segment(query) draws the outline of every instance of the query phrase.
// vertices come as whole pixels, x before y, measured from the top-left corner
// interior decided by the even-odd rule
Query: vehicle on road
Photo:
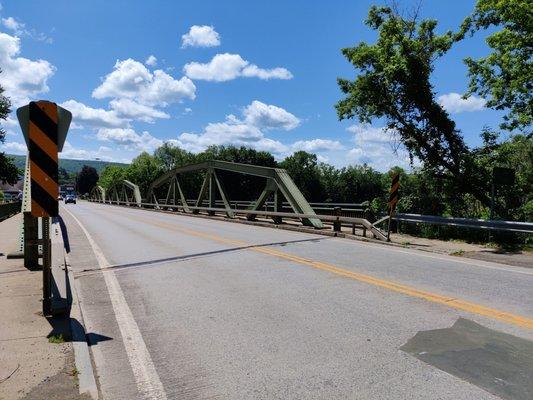
[[[76,197],[73,195],[67,195],[64,200],[65,204],[67,204],[71,203],[76,204]]]
[[[62,196],[63,195],[58,195],[58,201],[63,201],[64,200]]]

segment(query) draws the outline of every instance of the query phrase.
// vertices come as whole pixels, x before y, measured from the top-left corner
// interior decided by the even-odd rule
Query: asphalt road
[[[105,399],[441,399],[521,399],[532,394],[533,352],[533,271],[529,269],[439,255],[400,248],[249,225],[91,203],[80,202],[76,205],[63,205],[60,211],[68,233],[69,261],[74,271],[101,391]]]

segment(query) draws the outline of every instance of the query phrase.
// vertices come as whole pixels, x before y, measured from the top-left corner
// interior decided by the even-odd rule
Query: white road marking
[[[156,370],[146,345],[143,339],[139,328],[125,299],[124,294],[116,277],[112,270],[107,270],[102,272],[110,297],[115,315],[121,334],[124,345],[136,382],[138,390],[145,399],[166,400],[167,398],[164,388]],[[92,248],[98,262],[99,268],[105,268],[111,265],[105,257],[100,248],[80,221],[69,211],[64,208],[62,209],[67,211],[78,224],[87,238],[89,243]]]

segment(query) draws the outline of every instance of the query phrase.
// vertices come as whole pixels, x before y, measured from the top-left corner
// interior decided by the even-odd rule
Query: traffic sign
[[[31,215],[35,217],[49,217],[58,215],[58,152],[62,149],[72,117],[71,113],[52,102],[42,100],[17,109],[17,116],[29,150],[31,184],[30,188],[31,198]]]
[[[388,202],[390,210],[390,216],[395,211],[396,205],[398,201],[398,193],[400,185],[399,182],[400,174],[397,172],[393,175],[392,180],[391,187],[389,191],[389,202]]]

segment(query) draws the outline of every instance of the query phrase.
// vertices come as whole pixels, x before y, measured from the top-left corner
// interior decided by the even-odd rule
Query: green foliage
[[[517,128],[531,131],[531,125],[533,121],[533,101],[531,92],[533,88],[533,12],[531,1],[525,0],[478,0],[473,14],[467,18],[463,24],[460,38],[469,31],[473,34],[478,30],[496,30],[485,39],[492,51],[489,55],[476,60],[470,57],[466,58],[465,62],[469,70],[470,81],[468,94],[477,93],[488,100],[487,105],[498,110],[507,110],[502,128],[512,130]]]
[[[155,157],[143,151],[140,155],[133,159],[131,164],[126,169],[124,178],[138,185],[142,194],[147,193],[150,184],[164,172],[161,165]]]
[[[164,143],[164,144],[154,151],[154,156],[159,164],[161,169],[166,172],[178,167],[196,162],[195,156],[191,153],[178,147],[168,143]]]
[[[304,196],[312,201],[323,196],[324,189],[318,165],[317,156],[303,151],[298,151],[286,158],[279,165],[280,168],[284,168],[289,174]]]
[[[440,36],[434,31],[438,23],[434,20],[424,20],[419,23],[414,19],[405,19],[390,8],[372,6],[366,24],[378,33],[378,38],[375,44],[360,43],[354,47],[342,49],[342,54],[351,62],[358,72],[354,81],[338,78],[338,84],[346,97],[335,105],[340,120],[356,117],[363,123],[369,123],[378,118],[384,119],[390,132],[395,135],[408,151],[410,155],[424,161],[426,167],[437,172],[447,172],[458,175],[462,173],[464,156],[467,152],[466,146],[454,123],[446,112],[437,102],[434,90],[430,80],[435,60],[447,52],[454,42],[455,36],[450,31]]]
[[[0,151],[0,183],[14,184],[18,181],[19,173],[20,173],[13,162],[13,160],[5,155],[6,154]],[[9,99],[3,95],[4,90],[2,86],[0,86],[0,120],[5,120],[9,114],[11,110],[11,103]],[[0,143],[4,143],[5,139],[5,133],[4,129],[0,125]],[[0,69],[0,73],[2,72]]]
[[[79,194],[84,195],[90,192],[94,187],[98,181],[99,177],[97,172],[95,168],[85,165],[77,175],[76,180],[76,184],[77,190]]]
[[[108,190],[110,187],[124,179],[125,179],[126,168],[124,167],[113,165],[108,165],[100,172],[98,184]]]

